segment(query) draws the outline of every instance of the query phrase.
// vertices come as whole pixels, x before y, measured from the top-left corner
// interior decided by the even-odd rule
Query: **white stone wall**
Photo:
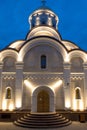
[[[2,80],[2,87],[3,85],[2,90],[2,109],[10,109],[9,108],[9,107],[11,104],[14,109],[15,105],[15,79],[12,75],[11,77],[6,76],[8,77],[4,76]],[[6,90],[9,86],[11,89],[11,99],[6,99]],[[5,104],[6,104],[6,105],[5,106]],[[6,107],[7,108],[5,108],[5,107]]]
[[[14,58],[10,56],[6,56],[8,57],[4,58],[3,63],[3,71],[6,72],[15,72],[16,70],[15,62],[16,62]]]
[[[40,66],[40,62],[42,61],[40,61],[41,55],[45,55],[47,58],[47,66],[45,70],[44,68],[44,71],[55,72],[63,72],[63,60],[61,55],[56,49],[51,47],[52,46],[44,45],[39,45],[41,46],[37,46],[33,48],[28,52],[27,53],[24,58],[24,67],[23,71],[26,72],[34,72],[43,71]]]
[[[0,81],[0,94],[1,102],[0,106],[2,110],[2,108],[5,98],[6,87],[10,86],[12,89],[12,97],[11,101],[13,104],[15,110],[18,106],[21,109],[31,109],[32,107],[32,95],[35,89],[36,89],[41,86],[42,87],[46,87],[52,90],[55,96],[54,97],[55,103],[54,101],[55,109],[59,110],[62,109],[66,109],[66,107],[69,109],[73,109],[75,96],[75,90],[74,92],[76,85],[81,88],[81,93],[82,97],[83,107],[85,110],[87,107],[87,103],[86,98],[87,100],[87,93],[86,95],[87,89],[87,84],[86,86],[87,78],[87,69],[86,64],[87,63],[83,64],[85,60],[81,60],[83,59],[81,57],[76,55],[77,56],[72,55],[72,57],[69,62],[64,62],[63,55],[61,51],[60,53],[60,46],[59,50],[51,44],[47,42],[47,45],[41,42],[38,46],[36,42],[36,46],[32,46],[30,50],[30,47],[28,52],[27,50],[23,60],[24,61],[16,61],[19,59],[17,59],[13,56],[9,55],[4,57],[1,63],[0,74],[1,76]],[[46,69],[41,69],[40,62],[41,55],[45,55],[47,59],[47,64]],[[29,87],[24,84],[25,79],[26,80],[29,81],[30,86]],[[55,85],[61,80],[62,82],[62,84],[58,86]],[[81,73],[82,77],[80,75]],[[7,107],[8,109],[8,104]],[[79,79],[78,77],[79,75]]]
[[[83,72],[83,60],[79,57],[74,57],[73,59],[72,57],[71,64],[71,72]]]
[[[65,102],[64,104],[64,90],[63,85],[61,85],[56,89],[55,94],[55,106],[56,110],[64,110],[65,107],[64,106]]]
[[[75,108],[75,105],[76,105],[77,109],[81,109],[82,106],[83,109],[85,109],[85,106],[84,105],[85,105],[85,99],[84,99],[85,97],[84,97],[84,79],[81,79],[81,78],[74,78],[74,79],[71,79],[71,85],[70,85],[70,88],[71,88],[71,104],[73,105],[71,107],[72,110]],[[82,104],[80,103],[78,105],[75,102],[77,102],[78,99],[77,100],[75,99],[75,88],[78,87],[80,88],[80,92],[81,92],[81,99],[79,99],[79,102],[82,102]],[[81,105],[83,105],[81,106]],[[81,105],[80,105],[81,104]]]
[[[32,93],[30,89],[24,84],[23,85],[23,91],[22,104],[22,109],[26,109],[31,110],[31,102],[32,98],[31,100],[32,96]]]
[[[59,74],[49,73],[50,74],[46,73],[39,73],[39,74],[37,73],[33,74],[35,73],[30,73],[30,75],[28,74],[29,75],[25,75],[25,79],[24,80],[26,79],[29,83],[28,87],[25,83],[23,86],[23,108],[27,109],[28,108],[29,110],[32,103],[31,100],[32,102],[32,95],[35,89],[42,87],[43,87],[43,90],[45,86],[46,87],[52,90],[53,91],[55,96],[54,95],[55,104],[54,102],[55,106],[55,109],[64,109],[64,94],[63,85],[62,83],[60,84],[57,83],[60,82],[62,75],[63,74]]]

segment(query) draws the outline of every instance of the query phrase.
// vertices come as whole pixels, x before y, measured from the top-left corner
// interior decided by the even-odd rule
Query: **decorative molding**
[[[24,63],[22,62],[16,62],[16,69],[23,69],[23,67]]]
[[[63,79],[63,73],[53,73],[47,72],[49,73],[44,73],[38,72],[40,73],[35,72],[37,73],[33,73],[29,72],[31,73],[25,72],[24,73],[24,79],[49,79],[47,80],[52,79]]]
[[[62,73],[57,73],[47,72],[49,73],[45,72],[41,73],[43,72],[23,72],[23,75],[24,79],[49,79],[47,80],[52,79],[59,79],[63,80],[64,78],[64,74]],[[2,78],[8,78],[9,79],[16,78],[16,72],[2,72]],[[71,73],[70,76],[71,79],[81,79],[85,78],[85,74],[83,73]]]
[[[0,68],[1,70],[3,66],[3,62],[0,62]]]
[[[71,68],[71,64],[69,63],[64,63],[63,67],[64,65],[64,69],[70,69]]]
[[[83,68],[87,70],[87,63],[84,63],[83,66]]]
[[[5,79],[15,79],[16,75],[16,72],[2,72],[2,78]]]
[[[71,79],[80,79],[80,80],[84,78],[84,73],[71,73],[71,77],[70,75]]]

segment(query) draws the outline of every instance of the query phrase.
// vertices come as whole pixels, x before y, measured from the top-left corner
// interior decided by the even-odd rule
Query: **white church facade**
[[[41,6],[43,7],[39,8],[32,13],[29,17],[30,30],[28,34],[27,35],[26,40],[22,40],[16,41],[3,50],[0,51],[0,109],[5,111],[6,110],[29,110],[32,112],[54,112],[57,110],[71,110],[76,111],[78,110],[83,111],[87,109],[87,53],[82,50],[76,45],[69,41],[62,40],[57,28],[59,19],[58,18],[56,14],[51,10],[45,6]]]

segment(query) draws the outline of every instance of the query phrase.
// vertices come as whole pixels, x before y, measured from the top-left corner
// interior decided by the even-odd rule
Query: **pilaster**
[[[3,64],[4,63],[0,62],[0,109],[2,109],[2,72]]]
[[[83,64],[84,72],[84,106],[86,110],[87,108],[87,63],[85,63]]]
[[[65,103],[65,109],[70,109],[71,107],[71,100],[70,87],[70,70],[71,64],[69,63],[64,63],[64,89]]]
[[[23,62],[17,62],[16,65],[16,88],[15,95],[16,93],[15,100],[15,106],[17,109],[22,107],[22,98],[23,84]]]

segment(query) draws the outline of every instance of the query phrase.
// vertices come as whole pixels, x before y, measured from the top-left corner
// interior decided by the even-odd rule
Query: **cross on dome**
[[[46,2],[46,0],[41,0],[43,6],[45,6]]]

